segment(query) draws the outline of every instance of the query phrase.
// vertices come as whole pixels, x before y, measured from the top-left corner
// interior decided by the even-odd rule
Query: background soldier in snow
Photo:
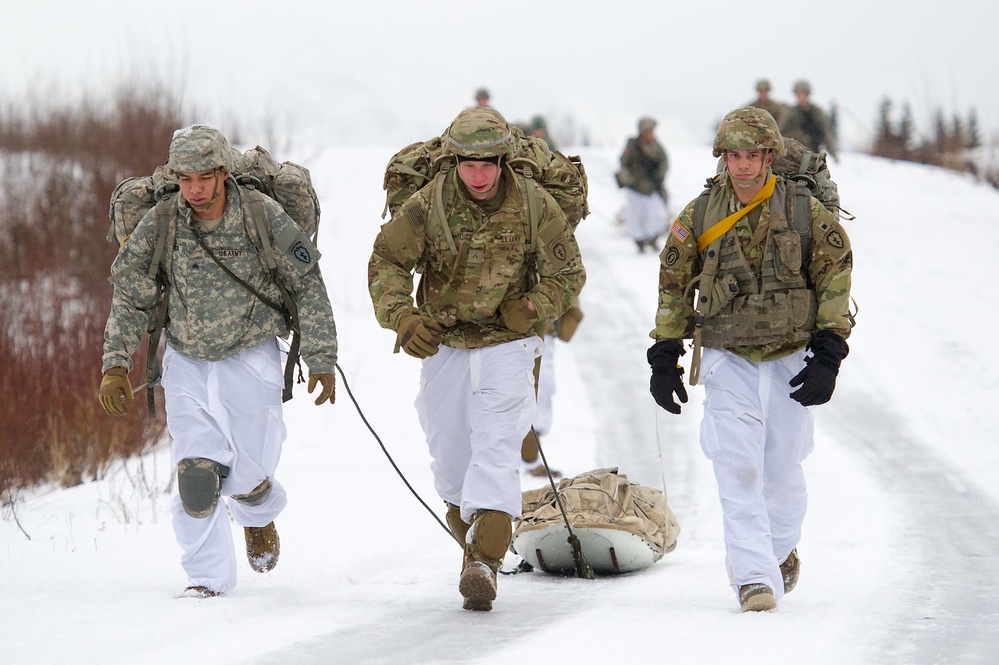
[[[396,348],[423,360],[417,409],[430,451],[436,491],[447,504],[447,520],[456,539],[465,547],[459,586],[467,610],[489,610],[496,595],[496,576],[512,538],[511,519],[523,511],[519,472],[521,443],[533,420],[536,408],[532,369],[543,344],[532,328],[539,321],[551,321],[561,315],[581,289],[586,277],[574,237],[560,207],[537,182],[514,173],[507,162],[514,153],[514,139],[507,121],[492,108],[469,108],[458,115],[444,135],[445,153],[454,156],[457,165],[442,170],[431,183],[418,191],[378,233],[369,264],[369,287],[378,323],[397,332]],[[540,207],[536,240],[529,242],[528,199],[533,196]],[[414,308],[412,279],[416,268],[422,272]]]
[[[249,563],[258,572],[268,572],[278,563],[279,543],[274,521],[286,504],[286,492],[274,476],[286,431],[282,419],[282,364],[277,339],[290,333],[283,316],[263,303],[215,262],[221,262],[264,296],[281,303],[281,296],[270,274],[264,269],[245,227],[243,201],[250,193],[229,179],[233,156],[225,137],[215,128],[197,125],[176,132],[170,145],[168,166],[178,177],[181,196],[171,196],[145,215],[123,245],[111,269],[117,280],[105,336],[100,402],[108,414],[124,414],[134,401],[127,374],[159,292],[155,278],[149,276],[156,240],[156,217],[166,205],[176,237],[169,258],[171,291],[162,384],[174,462],[178,467],[178,495],[172,504],[173,524],[189,585],[184,595],[204,597],[220,595],[236,585],[236,563],[228,514],[243,527]],[[318,266],[319,253],[307,236],[277,203],[261,195],[262,205],[253,212],[266,215],[279,274],[297,304],[302,334],[302,356],[310,367],[309,393],[322,384],[316,404],[335,400],[334,366],[337,352],[335,325],[328,296]]]
[[[808,498],[801,463],[813,448],[813,414],[808,407],[829,401],[853,322],[849,312],[852,260],[850,241],[834,215],[793,184],[771,174],[772,159],[784,153],[784,141],[771,115],[759,109],[747,108],[730,112],[721,123],[714,145],[714,156],[724,156],[726,167],[706,194],[688,205],[673,224],[660,258],[659,303],[648,359],[652,368],[651,391],[658,405],[676,415],[687,398],[677,358],[685,353],[681,339],[694,337],[693,381],[703,375],[706,396],[700,446],[714,466],[723,511],[727,568],[743,611],[770,610],[796,583],[800,566],[796,551]]]
[[[794,84],[793,91],[797,100],[797,104],[788,109],[780,123],[780,129],[783,135],[797,140],[814,152],[817,152],[824,148],[834,159],[838,159],[836,141],[827,116],[823,110],[810,103],[810,86],[807,81],[801,80]]]
[[[788,109],[788,105],[777,101],[770,97],[771,85],[767,79],[762,79],[757,82],[756,88],[758,97],[745,105],[765,110],[772,115],[779,125]]]
[[[638,136],[629,140],[620,158],[621,168],[617,175],[619,186],[626,189],[626,207],[624,213],[627,233],[636,243],[639,252],[658,249],[655,241],[666,231],[667,197],[664,183],[668,168],[668,158],[665,150],[654,136],[655,120],[645,117],[638,122]]]

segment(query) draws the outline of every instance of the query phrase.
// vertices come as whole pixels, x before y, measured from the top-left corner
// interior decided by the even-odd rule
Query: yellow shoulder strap
[[[772,173],[768,180],[762,188],[745,207],[726,217],[706,230],[697,240],[698,250],[702,251],[732,228],[736,222],[764,201],[771,197],[774,191],[776,180]]]

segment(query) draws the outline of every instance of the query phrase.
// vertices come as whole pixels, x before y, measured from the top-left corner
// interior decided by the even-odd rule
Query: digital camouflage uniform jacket
[[[776,200],[783,190],[781,179],[777,177],[778,190],[754,211],[740,219],[730,231],[699,253],[693,229],[695,202],[688,204],[674,223],[660,257],[659,298],[655,329],[649,335],[658,340],[690,338],[694,330],[693,290],[685,296],[688,285],[700,274],[709,254],[725,246],[732,274],[740,274],[737,294],[743,302],[767,302],[759,296],[766,278],[772,286],[779,278],[805,294],[810,311],[796,314],[803,329],[779,335],[767,342],[734,346],[720,345],[736,355],[755,362],[780,358],[803,348],[814,329],[829,329],[846,340],[852,328],[852,318],[849,312],[852,262],[852,251],[848,236],[836,218],[817,199],[811,198],[811,255],[804,275],[802,270],[800,240],[795,232],[793,242],[785,245],[786,256],[797,256],[798,265],[777,265],[777,272],[786,274],[774,278],[774,255],[779,253],[775,239],[775,227],[787,227],[786,204]],[[725,175],[711,191],[724,205],[724,210],[708,208],[704,226],[709,228],[727,214],[741,208]],[[750,219],[767,220],[769,227],[765,236],[753,243],[754,229]],[[725,269],[718,273],[715,284],[723,284]],[[752,280],[743,281],[746,269],[754,276]],[[713,323],[708,316],[704,321],[705,330]],[[717,346],[706,341],[703,346]],[[774,221],[771,213],[780,218]]]
[[[166,335],[172,348],[195,360],[218,361],[255,347],[276,336],[284,337],[289,333],[283,316],[247,290],[206,255],[194,236],[199,225],[180,193],[158,205],[169,205],[175,214],[176,240],[169,259],[171,287]],[[311,373],[333,373],[337,355],[336,331],[330,301],[317,263],[321,255],[300,227],[272,200],[262,197],[280,277],[298,306],[301,329],[301,351]],[[142,218],[131,235],[127,238],[113,264],[112,274],[123,273],[116,283],[105,335],[103,370],[116,366],[132,368],[132,357],[146,329],[150,308],[154,306],[159,294],[155,279],[148,276],[156,239],[155,207]],[[202,235],[206,245],[232,271],[273,302],[281,303],[280,291],[261,264],[256,247],[244,228],[240,188],[227,178],[227,200],[223,218],[217,227]]]
[[[488,214],[467,196],[454,168],[436,177],[454,178],[449,201],[444,201],[448,223],[458,254],[454,257],[443,235],[427,229],[435,187],[427,185],[411,197],[391,220],[383,225],[375,241],[369,264],[369,289],[378,322],[382,327],[395,330],[401,317],[413,309],[413,271],[423,272],[416,294],[416,303],[422,314],[440,323],[445,330],[441,343],[454,348],[471,349],[504,343],[536,334],[515,332],[496,324],[501,302],[527,296],[536,308],[540,321],[553,321],[567,309],[585,283],[585,272],[574,235],[556,201],[534,180],[520,178],[521,184],[538,189],[542,204],[539,218],[536,259],[531,260],[528,233],[527,204],[513,171],[504,166],[497,210]],[[537,283],[528,275],[536,264]]]

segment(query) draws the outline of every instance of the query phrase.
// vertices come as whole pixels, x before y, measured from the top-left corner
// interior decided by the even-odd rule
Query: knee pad
[[[270,495],[272,488],[272,483],[270,479],[266,479],[249,493],[236,495],[232,495],[232,498],[247,506],[258,506],[265,502]]]
[[[466,561],[470,560],[479,561],[486,564],[495,572],[499,569],[512,540],[512,518],[507,514],[499,511],[489,510],[484,510],[478,512],[471,528],[471,535],[466,538],[467,542],[465,551]]]
[[[207,518],[214,512],[220,495],[221,479],[228,475],[229,468],[215,461],[204,458],[189,458],[181,460],[178,464],[178,490],[185,512],[194,518]]]

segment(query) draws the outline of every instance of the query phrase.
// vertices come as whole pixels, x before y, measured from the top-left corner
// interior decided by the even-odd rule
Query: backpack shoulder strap
[[[265,195],[255,189],[244,188],[237,185],[237,191],[241,199],[244,225],[249,236],[259,250],[262,264],[267,272],[275,272],[277,267],[270,236],[268,219],[263,199]]]
[[[457,256],[458,251],[450,230],[450,226],[446,218],[446,201],[450,199],[453,193],[453,186],[449,163],[444,163],[434,179],[434,187],[429,220],[426,229],[426,235],[432,239],[439,234],[444,238],[452,255]]]
[[[541,196],[537,189],[541,185],[531,186],[526,176],[518,173],[517,177],[519,188],[524,194],[526,200],[528,217],[527,221],[528,241],[529,251],[536,255],[538,249],[538,240],[542,201]]]
[[[705,230],[705,222],[706,210],[710,194],[711,188],[715,182],[715,178],[708,178],[706,182],[703,190],[695,201],[693,224],[693,230],[695,239],[702,236]]]

